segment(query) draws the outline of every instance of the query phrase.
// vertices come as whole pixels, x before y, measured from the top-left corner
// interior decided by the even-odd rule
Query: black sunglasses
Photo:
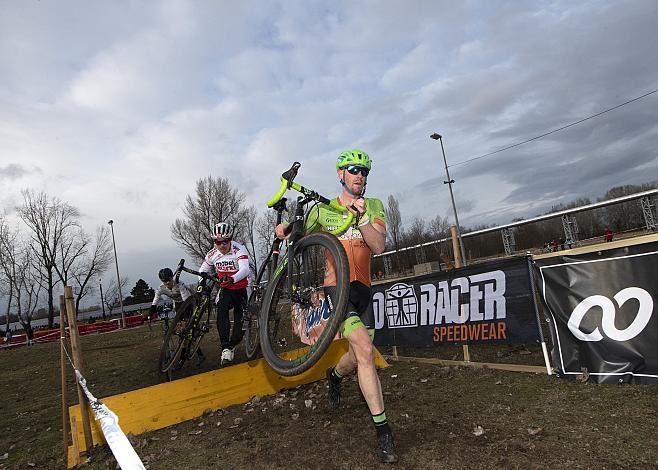
[[[346,168],[349,173],[353,175],[357,175],[359,172],[364,177],[368,176],[370,170],[368,168],[359,166],[358,166],[351,165]]]

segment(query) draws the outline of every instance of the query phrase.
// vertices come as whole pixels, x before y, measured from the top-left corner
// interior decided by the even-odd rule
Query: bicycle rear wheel
[[[327,233],[317,232],[301,238],[294,248],[292,263],[292,289],[288,290],[288,257],[284,258],[271,280],[265,293],[259,321],[260,331],[260,345],[265,359],[273,370],[283,376],[292,376],[300,374],[312,367],[321,357],[331,344],[344,317],[349,295],[349,269],[346,253],[337,238]],[[333,268],[336,274],[335,285],[325,287],[325,273]]]
[[[187,342],[187,336],[189,331],[192,314],[196,304],[194,298],[190,296],[180,307],[175,317],[170,323],[164,338],[159,360],[159,368],[160,372],[165,373],[171,370],[178,363]]]

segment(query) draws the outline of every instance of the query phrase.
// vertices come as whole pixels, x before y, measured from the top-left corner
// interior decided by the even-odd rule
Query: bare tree
[[[41,290],[38,280],[38,274],[29,262],[33,249],[28,245],[22,244],[18,238],[18,231],[10,229],[4,219],[0,218],[0,269],[6,282],[4,290],[9,298],[7,312],[7,331],[9,327],[9,319],[13,308],[17,318],[27,332],[31,332],[31,321],[37,307]]]
[[[22,261],[25,262],[24,270],[20,279],[20,284],[16,285],[17,291],[17,316],[24,329],[28,335],[28,339],[31,339],[32,328],[31,323],[33,316],[37,309],[42,289],[39,279],[39,273],[30,268],[30,264],[26,262],[26,257],[30,256],[30,249],[25,249],[23,253],[24,257]]]
[[[70,229],[63,233],[56,254],[54,268],[59,278],[63,285],[68,286],[71,278],[75,273],[83,259],[87,254],[88,247],[90,243],[90,237],[80,226],[72,226]]]
[[[639,201],[630,201],[628,202],[616,204],[602,208],[600,212],[603,225],[608,227],[617,232],[636,229],[644,225],[644,221],[643,212],[641,207]],[[658,182],[654,181],[649,183],[644,183],[640,185],[627,185],[610,188],[606,193],[599,201],[603,201],[620,197],[652,189],[658,187]]]
[[[93,292],[95,288],[89,283],[93,278],[99,276],[107,270],[111,265],[113,260],[112,243],[110,231],[106,226],[99,226],[96,231],[94,243],[89,245],[88,249],[83,257],[79,259],[72,276],[78,291],[75,305],[77,314],[81,300],[87,295]]]
[[[450,223],[447,217],[443,217],[438,214],[435,218],[430,220],[428,226],[428,234],[431,238],[436,239],[445,237],[449,236],[450,232]]]
[[[392,247],[397,251],[400,247],[400,243],[402,240],[402,232],[401,217],[398,200],[393,195],[389,195],[387,203],[387,208],[386,212],[387,218],[387,232],[390,236],[390,239],[392,243]]]
[[[249,254],[250,271],[255,274],[258,267],[258,236],[256,230],[256,226],[258,218],[258,214],[256,209],[254,206],[250,206],[245,212],[244,223],[245,221],[245,230],[242,239]]]
[[[231,186],[227,178],[209,176],[197,181],[195,195],[193,196],[188,195],[183,210],[185,218],[176,220],[171,227],[171,238],[188,253],[197,262],[201,263],[210,247],[209,236],[215,224],[219,222],[227,222],[236,227],[235,238],[246,235],[245,220],[244,194]]]
[[[114,278],[109,284],[104,296],[104,303],[108,310],[108,315],[111,315],[112,311],[119,303],[119,286]],[[129,282],[129,279],[126,277],[121,277],[121,290],[125,289]]]
[[[14,299],[14,284],[16,276],[15,272],[16,260],[16,250],[18,231],[10,228],[5,218],[0,215],[0,279],[2,282],[0,285],[0,293],[7,297],[6,325],[5,332],[9,330],[10,320],[10,312],[12,307],[12,303]]]
[[[428,235],[430,239],[435,240],[447,238],[450,236],[450,223],[447,217],[443,217],[438,214],[435,218],[430,220],[428,226]],[[450,256],[451,252],[450,246],[451,246],[449,242],[442,242],[431,245],[440,262],[445,256]]]
[[[423,243],[428,240],[428,234],[425,225],[425,220],[417,216],[413,220],[408,230],[404,232],[404,240],[403,244],[406,246],[412,246]]]
[[[403,260],[398,252],[402,244],[403,232],[401,216],[398,200],[391,194],[388,198],[386,211],[387,219],[387,235],[390,247],[394,249],[396,253],[393,257],[395,264],[394,270],[399,271],[403,270]]]
[[[47,293],[48,305],[48,325],[52,329],[54,314],[54,287],[60,281],[56,277],[56,271],[57,257],[63,242],[69,231],[78,228],[78,223],[76,219],[79,215],[79,211],[74,207],[56,198],[50,198],[43,192],[37,194],[28,190],[23,190],[24,204],[17,209],[20,216],[32,232],[32,239],[35,243],[31,245],[34,251],[34,259],[38,260],[39,276],[39,282]]]

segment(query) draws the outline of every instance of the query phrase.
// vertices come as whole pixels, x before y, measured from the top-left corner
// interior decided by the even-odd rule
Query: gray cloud
[[[32,169],[28,169],[23,166],[19,164],[12,163],[4,166],[0,166],[0,181],[5,180],[18,180],[30,174],[37,174],[42,172],[38,168]]]
[[[469,4],[444,1],[299,3],[295,2],[139,2],[127,0],[103,4],[75,1],[54,5],[46,2],[6,3],[0,16],[0,68],[0,155],[12,155],[12,162],[0,168],[0,177],[8,193],[19,193],[23,187],[41,188],[79,207],[90,225],[116,219],[120,249],[132,254],[136,271],[140,252],[154,262],[153,233],[168,239],[168,230],[197,179],[210,175],[227,177],[261,210],[278,185],[278,175],[295,160],[303,162],[299,180],[331,197],[339,188],[332,169],[336,153],[346,147],[363,147],[375,160],[367,194],[385,200],[390,193],[399,196],[403,218],[452,215],[440,148],[428,135],[441,132],[448,162],[454,164],[534,136],[622,102],[658,86],[658,65],[654,49],[658,4],[650,0],[606,1],[585,3],[496,1]],[[609,187],[655,179],[658,168],[658,94],[542,139],[450,170],[462,225],[476,225],[532,216],[555,204],[580,197],[599,198]],[[163,249],[161,265],[171,263]]]

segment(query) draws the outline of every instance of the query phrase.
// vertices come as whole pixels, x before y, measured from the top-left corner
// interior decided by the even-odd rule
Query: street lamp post
[[[108,223],[110,225],[112,234],[113,245],[116,271],[118,287],[120,304],[121,312],[121,327],[125,329],[125,317],[123,303],[123,298],[121,288],[121,283],[118,265],[118,261],[117,257],[115,240],[113,228],[113,220],[109,220]]]
[[[444,148],[442,141],[442,135],[434,133],[429,137],[434,140],[439,140],[441,146],[447,180],[443,184],[448,184],[451,198],[455,221],[457,234],[459,242],[460,253],[462,260],[463,267],[467,265],[463,242],[461,234],[457,212],[452,188],[452,184],[456,181],[450,178],[449,171],[446,159]]]
[[[99,283],[101,302],[102,310],[102,314],[103,320],[106,320],[106,315],[105,311],[103,294],[102,285],[102,279],[99,278]]]

